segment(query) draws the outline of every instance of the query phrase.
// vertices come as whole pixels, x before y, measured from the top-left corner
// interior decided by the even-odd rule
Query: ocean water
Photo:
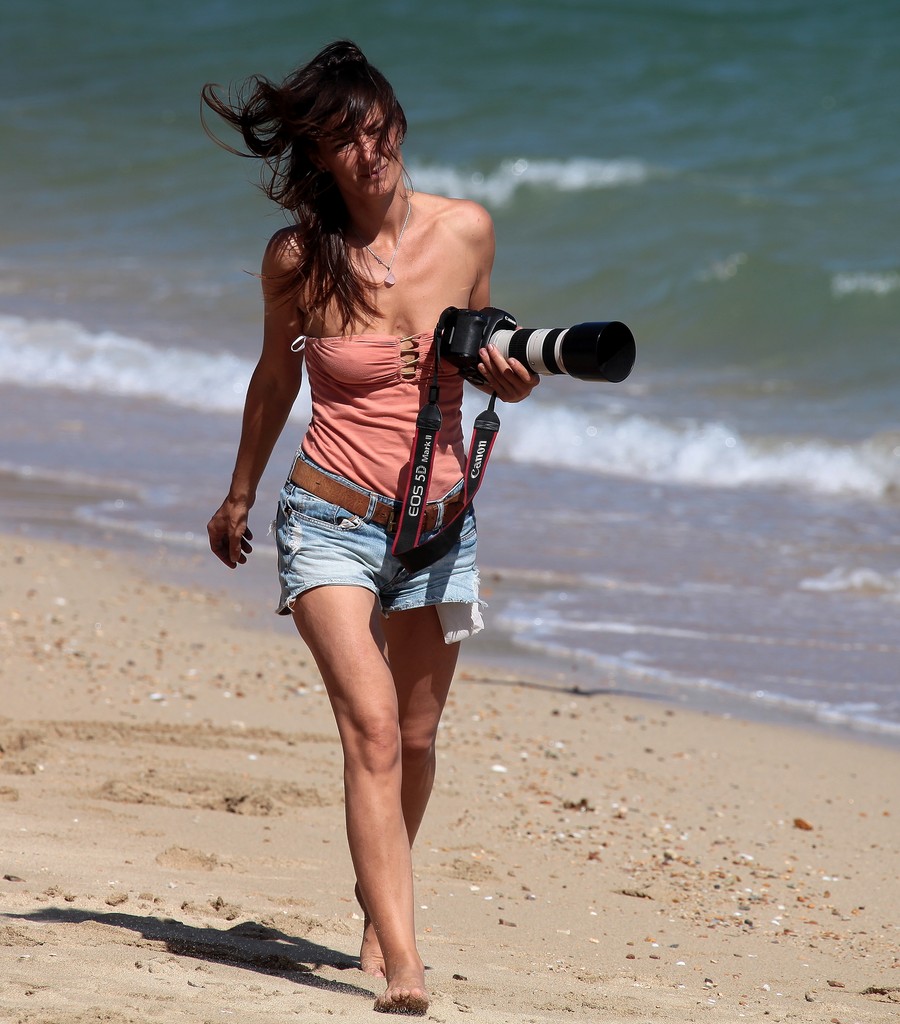
[[[198,92],[206,80],[226,84],[257,72],[278,78],[337,36],[354,38],[394,82],[410,121],[405,157],[416,188],[479,200],[492,212],[499,237],[492,300],[531,326],[565,326],[585,320],[624,319],[637,336],[638,360],[631,378],[616,386],[547,377],[528,404],[500,409],[503,426],[478,507],[490,636],[472,642],[475,654],[495,647],[583,690],[618,689],[842,726],[890,740],[900,740],[900,250],[900,143],[892,127],[900,80],[900,8],[888,0],[803,2],[799,0],[584,0],[415,3],[271,2],[258,9],[234,0],[95,3],[84,8],[47,0],[6,0],[0,44],[0,162],[7,199],[0,236],[0,471],[8,485],[39,496],[58,483],[81,497],[62,518],[48,501],[0,502],[8,528],[114,543],[163,545],[179,558],[196,558],[216,586],[259,589],[261,603],[275,599],[264,527],[309,409],[302,396],[263,483],[255,521],[259,564],[239,581],[203,555],[206,521],[228,484],[245,388],[261,338],[257,270],[265,240],[284,220],[254,188],[256,168],[216,148],[200,129]],[[465,405],[471,418],[482,400],[473,390]]]

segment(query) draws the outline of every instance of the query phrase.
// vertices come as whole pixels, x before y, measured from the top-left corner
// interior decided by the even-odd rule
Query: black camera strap
[[[490,453],[500,427],[499,417],[495,410],[496,393],[492,394],[487,408],[475,418],[463,482],[462,502],[456,514],[435,536],[421,543],[425,507],[432,468],[432,460],[442,421],[439,405],[439,387],[438,382],[439,354],[436,342],[434,348],[434,375],[427,402],[418,413],[415,436],[412,447],[407,488],[400,511],[392,552],[408,571],[416,572],[436,562],[451,550],[459,538],[466,512],[471,505],[483,479]]]

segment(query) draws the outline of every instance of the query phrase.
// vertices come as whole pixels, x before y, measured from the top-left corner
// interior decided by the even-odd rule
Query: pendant
[[[384,285],[388,287],[392,286],[396,283],[396,279],[392,271],[389,271],[386,277],[383,282]]]

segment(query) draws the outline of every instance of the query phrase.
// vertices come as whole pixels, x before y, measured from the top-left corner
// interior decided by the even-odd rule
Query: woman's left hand
[[[480,349],[480,362],[477,368],[487,381],[481,388],[489,392],[495,392],[501,400],[507,403],[519,402],[530,395],[532,391],[540,382],[540,377],[532,372],[518,360],[514,359],[507,360],[493,344]]]

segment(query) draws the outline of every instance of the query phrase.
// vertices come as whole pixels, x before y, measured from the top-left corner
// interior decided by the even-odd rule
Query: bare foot
[[[359,958],[360,962],[360,969],[365,973],[375,977],[385,977],[385,968],[384,959],[374,926],[369,916],[358,883],[355,888],[355,895],[364,915],[364,928]]]
[[[404,970],[398,970],[389,982],[384,994],[377,998],[374,1005],[374,1010],[379,1012],[412,1015],[425,1015],[429,1006],[429,999],[424,983],[424,970],[420,967],[411,967]]]

